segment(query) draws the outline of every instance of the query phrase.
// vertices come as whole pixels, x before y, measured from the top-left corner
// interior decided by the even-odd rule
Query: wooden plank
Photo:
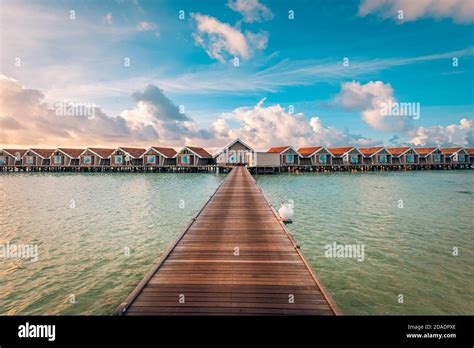
[[[291,235],[269,204],[258,186],[246,168],[237,166],[230,173],[186,229],[126,300],[117,308],[117,314],[134,315],[332,315],[340,313],[334,302],[301,253]]]

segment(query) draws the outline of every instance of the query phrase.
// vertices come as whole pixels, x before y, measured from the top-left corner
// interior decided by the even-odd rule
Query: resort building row
[[[70,148],[44,149],[37,148],[23,149],[0,149],[0,165],[3,169],[24,170],[33,169],[102,168],[134,168],[140,170],[151,168],[194,168],[227,167],[235,165],[245,165],[251,168],[268,168],[280,170],[331,168],[378,167],[419,167],[440,168],[444,167],[471,168],[474,164],[474,148],[454,147],[358,147],[349,146],[339,147],[331,147],[317,146],[297,148],[290,145],[275,147],[264,150],[255,150],[240,139],[236,139],[214,155],[202,147],[185,146],[178,151],[168,147],[152,146],[147,149],[131,147],[74,149]]]

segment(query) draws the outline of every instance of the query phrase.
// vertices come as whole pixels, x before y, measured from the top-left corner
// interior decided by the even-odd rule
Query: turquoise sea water
[[[305,256],[316,271],[342,311],[347,314],[474,314],[474,171],[425,171],[417,172],[335,173],[283,174],[272,176],[258,176],[257,181],[270,202],[278,210],[281,201],[294,200],[294,223],[287,225],[300,245]],[[358,261],[354,258],[326,258],[326,245],[364,245],[364,261]],[[453,256],[454,248],[458,248],[458,256]]]
[[[474,314],[474,171],[427,171],[423,172],[300,174],[258,176],[257,180],[268,199],[278,209],[280,201],[293,200],[295,210],[294,223],[288,226],[308,259],[343,312],[349,314]],[[196,214],[225,176],[210,174],[139,174],[14,173],[0,175],[0,243],[38,245],[38,261],[0,258],[0,314],[110,314],[138,283],[156,260]],[[334,243],[364,245],[364,260],[325,257],[325,246]],[[459,256],[453,256],[453,247],[459,248]],[[73,294],[76,303],[69,303]],[[401,293],[404,303],[398,302]],[[403,209],[398,207],[403,199]]]
[[[14,173],[0,175],[0,245],[9,242],[16,245],[25,244],[38,245],[38,262],[21,259],[0,259],[0,314],[110,314],[128,295],[167,247],[194,217],[218,186],[224,176],[209,174],[82,174],[70,173],[53,174]],[[70,303],[74,294],[75,304]]]

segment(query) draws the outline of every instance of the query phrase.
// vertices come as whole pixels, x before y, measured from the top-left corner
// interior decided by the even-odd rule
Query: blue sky
[[[34,132],[15,125],[28,122],[12,102],[2,106],[2,116],[6,124],[2,143],[22,145],[27,141],[43,145],[60,142],[75,145],[87,145],[85,141],[103,144],[113,142],[113,136],[106,139],[96,132],[96,138],[84,136],[77,128],[106,127],[109,121],[117,127],[116,140],[133,144],[156,142],[176,144],[186,142],[217,148],[238,135],[260,147],[290,142],[300,146],[319,141],[325,145],[390,143],[390,138],[406,144],[473,145],[474,59],[474,5],[468,1],[453,1],[451,6],[440,8],[432,0],[420,5],[400,0],[326,1],[281,0],[177,1],[4,1],[2,5],[2,39],[1,72],[5,77],[2,89],[22,87],[23,99],[30,91],[40,91],[45,97],[33,107],[52,124],[49,114],[55,101],[66,100],[78,103],[96,103],[103,111],[104,123],[77,126],[76,119],[70,124],[63,120],[55,138],[43,135],[33,142]],[[376,105],[387,101],[419,103],[421,114],[418,120],[386,122],[377,115]],[[160,89],[164,97],[146,101],[131,97],[134,93],[144,92],[149,84]],[[172,119],[173,109],[183,105],[187,120]],[[259,117],[278,124],[268,133]],[[125,57],[130,58],[131,66],[124,67]],[[22,59],[20,68],[14,64],[16,58]],[[349,58],[349,66],[343,66],[343,58]],[[117,118],[125,119],[124,124],[117,125]],[[179,19],[179,11],[184,11],[185,19]],[[288,19],[289,11],[294,11],[294,19]],[[234,66],[234,58],[239,58],[239,67]],[[405,18],[397,18],[401,9]],[[452,66],[455,56],[459,66]],[[291,105],[295,114],[287,113]],[[72,9],[76,18],[69,18]]]

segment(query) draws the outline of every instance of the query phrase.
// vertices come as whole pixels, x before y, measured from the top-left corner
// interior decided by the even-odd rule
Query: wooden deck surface
[[[135,315],[328,315],[338,314],[337,308],[317,277],[304,259],[285,226],[280,222],[247,169],[243,167],[236,167],[228,175],[216,192],[176,242],[117,310],[118,314]]]

